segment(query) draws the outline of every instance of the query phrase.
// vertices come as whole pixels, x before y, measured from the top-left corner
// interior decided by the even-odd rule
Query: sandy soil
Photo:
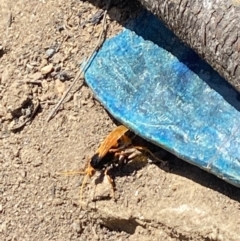
[[[110,198],[111,188],[104,182],[97,186],[93,201],[94,182],[89,182],[84,191],[82,207],[79,206],[79,189],[83,177],[58,175],[58,171],[83,169],[88,159],[108,133],[118,124],[95,99],[90,89],[86,85],[78,89],[78,85],[57,114],[50,122],[45,122],[52,109],[79,71],[79,64],[86,59],[96,43],[102,26],[98,20],[101,9],[97,1],[88,1],[62,0],[19,0],[13,1],[1,0],[0,17],[0,185],[0,240],[157,240],[239,240],[240,214],[240,190],[201,170],[182,161],[160,149],[139,139],[140,143],[148,146],[159,157],[166,161],[165,165],[131,163],[114,172],[116,187],[116,203]],[[135,15],[130,6],[120,1],[120,5],[111,7],[108,18],[107,38],[122,30],[122,21]],[[32,117],[31,121],[24,123]]]

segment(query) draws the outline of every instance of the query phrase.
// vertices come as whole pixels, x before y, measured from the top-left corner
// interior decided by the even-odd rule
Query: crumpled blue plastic
[[[85,77],[87,83],[92,89],[99,100],[112,115],[137,134],[157,145],[162,147],[184,160],[210,172],[236,186],[240,187],[240,100],[238,93],[208,65],[195,54],[191,49],[186,46],[169,30],[165,27],[163,23],[148,12],[144,12],[140,17],[129,23],[125,29],[118,35],[106,41],[91,63],[90,67],[86,70]]]

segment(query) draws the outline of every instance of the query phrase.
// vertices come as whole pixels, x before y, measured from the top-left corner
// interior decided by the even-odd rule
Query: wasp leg
[[[145,152],[149,154],[155,159],[159,162],[162,163],[166,163],[164,161],[156,157],[148,148],[140,146],[134,146],[133,148],[137,149],[136,150]]]
[[[142,155],[142,152],[137,149],[133,147],[132,148],[128,148],[123,151],[122,152],[120,156],[121,158],[121,155],[126,156],[127,156],[128,159],[131,160],[140,155]]]
[[[104,175],[107,177],[108,181],[110,184],[112,188],[112,197],[115,201],[116,200],[115,197],[115,185],[114,180],[110,177],[109,173],[108,175],[109,168],[106,168],[105,172],[104,170]]]
[[[109,149],[109,153],[118,153],[119,151],[119,153],[127,148],[124,146],[122,146],[118,148],[113,148]]]
[[[93,167],[89,166],[88,166],[85,171],[85,175],[86,174],[83,180],[80,191],[80,203],[82,202],[83,192],[83,190],[87,182],[88,178],[92,177],[95,173],[96,171]]]
[[[133,147],[129,147],[131,148],[126,148],[120,151],[115,153],[115,157],[118,157],[118,161],[121,163],[122,163],[127,160],[129,161],[133,159],[138,156],[143,155],[143,153],[137,149]]]
[[[87,174],[86,174],[82,182],[82,183],[80,190],[79,197],[80,207],[82,202],[83,196],[83,191],[88,179],[89,175]]]
[[[83,175],[85,174],[85,176],[82,182],[82,184],[80,190],[80,206],[81,206],[83,194],[83,190],[87,182],[88,178],[93,176],[95,173],[96,172],[95,169],[90,166],[89,166],[83,171],[75,171],[61,172],[57,174],[69,176],[78,174]]]
[[[81,175],[85,174],[85,177],[84,178],[81,186],[79,195],[80,197],[79,202],[81,207],[83,192],[84,186],[86,185],[87,181],[87,180],[89,176],[87,172],[87,170],[85,171],[75,171],[61,172],[57,174],[69,176],[79,174]]]
[[[144,152],[149,154],[156,160],[161,163],[165,163],[165,162],[155,156],[148,148],[140,146],[131,146],[133,147],[126,148],[115,153],[115,156],[119,156],[119,161],[122,156],[122,158],[125,157],[126,159],[126,156],[128,160],[132,160],[138,156],[144,155]]]

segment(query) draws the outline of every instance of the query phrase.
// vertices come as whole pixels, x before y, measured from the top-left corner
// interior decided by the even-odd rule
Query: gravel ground
[[[110,199],[111,189],[105,182],[97,186],[93,202],[94,179],[84,188],[82,207],[79,206],[79,187],[83,178],[79,175],[66,177],[57,173],[66,170],[81,170],[108,133],[116,126],[116,122],[95,99],[90,89],[85,85],[80,89],[78,83],[55,117],[47,123],[46,119],[56,103],[71,83],[79,70],[79,64],[88,57],[98,40],[101,29],[101,18],[102,10],[101,1],[84,1],[19,0],[13,1],[1,0],[0,23],[0,116],[0,240],[132,240],[209,240],[239,240],[240,190],[201,170],[180,160],[159,148],[145,142],[139,138],[139,142],[147,146],[167,162],[162,165],[132,163],[115,172],[116,192],[117,202]],[[107,19],[108,24],[107,37],[111,37],[120,31],[125,20],[136,15],[136,3],[127,4],[120,1],[120,5],[115,5],[110,9]]]

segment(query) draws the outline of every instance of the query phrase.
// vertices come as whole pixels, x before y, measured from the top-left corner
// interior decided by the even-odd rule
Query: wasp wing
[[[118,141],[129,129],[126,127],[122,125],[120,125],[111,132],[110,133],[105,139],[95,153],[98,154],[99,160],[100,160],[108,153],[111,148],[116,147],[117,147],[118,143]]]

